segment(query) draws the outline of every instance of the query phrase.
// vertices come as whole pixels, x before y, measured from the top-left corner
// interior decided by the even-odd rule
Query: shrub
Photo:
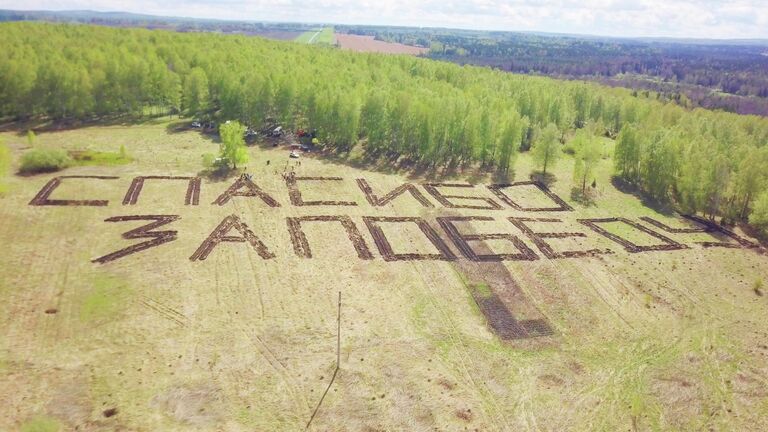
[[[85,151],[78,151],[70,152],[69,154],[72,159],[73,164],[82,166],[93,165],[120,165],[130,163],[133,159],[125,152],[125,148],[121,147],[120,153],[112,152],[102,152],[89,150]]]
[[[65,151],[58,149],[33,149],[22,155],[20,172],[25,174],[57,171],[67,167],[73,162]]]
[[[206,153],[202,155],[202,163],[205,169],[206,168],[212,168],[216,157],[214,154],[210,153]]]

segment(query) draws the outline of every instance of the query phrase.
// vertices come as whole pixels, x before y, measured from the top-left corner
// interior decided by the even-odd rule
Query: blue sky
[[[351,24],[372,24],[418,26],[589,34],[616,36],[653,36],[707,38],[768,38],[768,0],[504,0],[471,0],[465,1],[443,0],[319,0],[308,1],[288,0],[139,0],[135,1],[69,0],[34,0],[16,1],[0,0],[0,9],[48,10],[85,9],[104,11],[122,11],[160,15],[264,21],[321,22]]]

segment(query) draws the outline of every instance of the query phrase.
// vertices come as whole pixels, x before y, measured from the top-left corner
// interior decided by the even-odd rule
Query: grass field
[[[294,41],[301,43],[312,44],[327,44],[332,45],[335,43],[334,28],[332,27],[325,27],[320,29],[314,29],[310,31],[305,32],[299,35]]]
[[[126,164],[74,166],[60,173],[7,177],[7,194],[0,199],[0,241],[4,247],[0,284],[0,430],[182,430],[303,430],[333,374],[336,360],[337,294],[342,291],[341,369],[309,429],[343,431],[386,430],[580,431],[653,430],[768,430],[768,298],[755,292],[756,281],[768,281],[768,257],[756,250],[698,246],[696,242],[712,240],[710,233],[664,234],[690,249],[632,254],[576,221],[583,218],[623,217],[637,222],[644,215],[679,228],[687,223],[673,214],[659,213],[610,185],[611,160],[600,161],[594,205],[586,207],[570,200],[572,161],[566,157],[555,169],[551,190],[575,208],[573,212],[522,212],[509,208],[493,211],[423,207],[407,193],[380,208],[369,205],[354,179],[364,178],[380,196],[405,182],[435,181],[407,173],[366,169],[359,154],[343,160],[313,156],[290,161],[285,148],[250,146],[247,170],[258,185],[281,205],[273,208],[257,197],[235,197],[223,206],[211,204],[235,179],[203,179],[199,205],[184,205],[186,182],[147,180],[135,206],[121,203],[135,176],[196,176],[201,170],[201,154],[217,151],[210,137],[160,121],[131,126],[105,126],[38,134],[37,145],[81,151],[118,153],[123,145],[133,160]],[[540,256],[540,260],[485,263],[437,261],[384,261],[362,219],[363,215],[423,217],[444,237],[435,216],[493,216],[493,221],[468,224],[478,233],[512,233]],[[122,234],[148,222],[104,222],[108,218],[129,215],[179,215],[179,220],[155,230],[177,230],[178,239],[105,264],[92,263],[94,258],[145,240],[121,238]],[[520,319],[546,319],[554,335],[503,341],[491,331],[479,305],[498,295]],[[358,227],[374,258],[362,261],[337,223],[308,223],[304,229],[314,258],[302,258],[296,255],[286,225],[286,217],[347,214]],[[584,232],[588,238],[549,239],[554,250],[611,248],[614,254],[580,258],[545,259],[535,244],[507,221],[507,217],[559,218],[563,223],[530,222],[534,231]],[[225,216],[237,215],[276,257],[263,260],[246,242],[223,242],[202,262],[189,258]],[[32,206],[27,203],[56,175],[118,176],[112,180],[64,179],[52,199],[109,199],[108,206]],[[341,181],[301,183],[303,200],[354,201],[357,206],[292,206],[282,174],[286,167],[301,176],[341,177]],[[396,252],[429,248],[420,231],[382,225]],[[28,148],[24,134],[4,132],[0,136],[10,147],[14,168]],[[527,153],[518,158],[513,180],[524,181],[534,167]],[[604,227],[639,244],[657,243],[614,223]],[[496,253],[513,252],[509,242],[489,239],[485,245]],[[448,180],[491,183],[479,173],[464,173]],[[503,274],[519,289],[511,293],[488,275]],[[540,194],[514,195],[528,207],[539,206]],[[493,198],[483,187],[455,193]]]

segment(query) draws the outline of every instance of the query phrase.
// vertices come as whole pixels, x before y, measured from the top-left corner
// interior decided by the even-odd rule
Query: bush
[[[102,152],[89,150],[85,151],[74,151],[68,153],[72,159],[72,164],[80,166],[97,165],[120,165],[130,163],[133,159],[125,151],[124,147],[121,147],[120,153],[112,152]]]
[[[65,151],[57,149],[32,149],[24,154],[21,159],[20,172],[25,174],[58,171],[71,165],[72,161]]]
[[[210,153],[206,153],[202,155],[202,163],[204,168],[212,168],[216,157],[214,154]]]

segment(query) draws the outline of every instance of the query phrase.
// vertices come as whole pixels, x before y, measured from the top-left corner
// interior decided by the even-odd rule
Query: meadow
[[[322,27],[324,28],[315,29],[305,32],[301,34],[293,40],[296,42],[308,44],[324,44],[333,45],[335,42],[334,31],[333,27]]]
[[[136,124],[86,127],[38,133],[35,146],[115,154],[124,146],[129,163],[70,166],[61,172],[14,176],[29,145],[24,130],[0,133],[10,150],[11,170],[0,208],[0,237],[5,249],[0,275],[0,388],[0,430],[189,430],[294,430],[304,428],[335,370],[338,292],[342,292],[340,369],[312,424],[311,430],[693,430],[759,430],[768,427],[766,299],[757,283],[768,280],[768,265],[763,249],[700,246],[703,241],[733,241],[715,233],[667,233],[639,219],[647,216],[677,229],[697,226],[672,212],[647,206],[640,197],[617,189],[611,181],[615,165],[609,156],[598,159],[591,204],[571,199],[575,159],[567,154],[550,169],[556,180],[548,188],[574,210],[527,213],[507,206],[497,211],[444,207],[422,185],[439,182],[476,184],[476,188],[445,193],[499,199],[482,185],[494,183],[494,173],[470,168],[438,175],[369,164],[365,152],[315,152],[290,160],[284,141],[277,148],[262,140],[247,148],[250,159],[243,170],[280,205],[273,208],[257,196],[235,196],[223,205],[213,203],[238,177],[206,177],[200,156],[217,149],[216,137],[181,127],[187,123],[159,119]],[[547,238],[554,252],[612,248],[613,254],[528,261],[479,262],[465,259],[435,218],[491,215],[495,220],[460,223],[463,232],[512,234],[540,256],[541,248],[505,218],[560,218],[563,223],[530,222],[536,232],[582,232],[587,238]],[[384,260],[362,217],[405,216],[427,219],[458,260]],[[576,220],[617,216],[631,219],[691,247],[684,250],[631,253]],[[92,259],[146,240],[120,237],[147,221],[105,222],[110,218],[131,215],[178,215],[180,219],[156,230],[177,230],[174,240],[101,265]],[[303,226],[313,258],[298,256],[288,232],[286,218],[322,215],[350,216],[373,253],[372,259],[361,260],[339,223],[311,222]],[[209,234],[228,216],[236,214],[276,257],[266,260],[246,241],[222,241],[203,261],[189,258]],[[52,199],[108,199],[107,206],[34,206],[29,202],[55,176],[112,176],[115,180],[64,179]],[[396,253],[434,253],[433,247],[416,227],[381,226]],[[122,204],[131,181],[138,176],[201,176],[199,205],[185,205],[186,181],[146,181],[135,204]],[[434,206],[426,207],[407,192],[378,207],[367,202],[356,180],[362,177],[379,196],[405,183],[414,184]],[[288,193],[285,172],[304,177],[340,177],[343,181],[300,183],[303,201],[350,201],[357,205],[293,205]],[[498,311],[512,316],[517,323],[544,322],[549,333],[529,327],[524,334],[506,338],[492,325]],[[539,169],[530,152],[520,154],[508,181],[525,181]],[[490,238],[471,242],[476,252],[516,253],[512,241]],[[551,200],[532,190],[513,194],[523,208],[552,207]],[[610,231],[644,246],[659,243],[626,227],[610,225]]]

